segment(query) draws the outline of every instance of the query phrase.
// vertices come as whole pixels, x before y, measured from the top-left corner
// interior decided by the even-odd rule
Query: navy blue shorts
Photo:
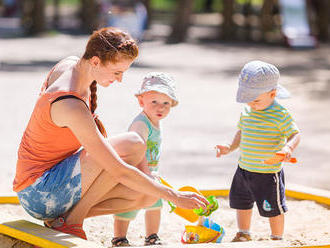
[[[229,196],[230,202],[230,207],[236,209],[245,210],[253,208],[254,202],[256,202],[260,215],[264,217],[274,217],[280,215],[287,211],[285,196],[285,188],[284,173],[283,168],[280,172],[274,173],[256,173],[247,171],[242,169],[238,167],[234,176],[231,187]]]

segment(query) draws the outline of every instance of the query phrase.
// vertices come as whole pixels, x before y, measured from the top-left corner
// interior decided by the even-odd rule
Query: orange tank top
[[[23,135],[18,152],[18,158],[16,168],[16,174],[13,185],[13,190],[19,192],[32,184],[45,172],[61,161],[78,151],[81,145],[69,128],[61,127],[54,124],[50,115],[50,109],[52,102],[61,96],[68,95],[73,95],[84,101],[82,97],[75,92],[67,92],[63,91],[48,93],[44,92],[47,86],[47,79],[37,101],[27,127]]]

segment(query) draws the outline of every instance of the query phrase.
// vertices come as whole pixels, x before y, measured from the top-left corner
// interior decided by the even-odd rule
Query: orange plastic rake
[[[285,158],[285,154],[283,153],[278,153],[280,152],[276,153],[274,153],[276,154],[272,157],[266,160],[265,159],[263,163],[266,164],[270,165],[278,163],[283,162]],[[292,163],[297,163],[297,159],[293,157],[291,157],[289,161],[285,161],[287,162]]]

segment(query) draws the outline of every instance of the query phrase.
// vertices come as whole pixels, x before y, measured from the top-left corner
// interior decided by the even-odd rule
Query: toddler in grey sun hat
[[[141,87],[137,93],[136,92],[135,96],[143,95],[142,94],[150,91],[154,91],[165,94],[173,100],[172,108],[178,104],[178,100],[176,90],[176,83],[174,78],[168,74],[167,73],[159,72],[150,72],[143,78]]]
[[[244,66],[240,73],[239,78],[239,87],[237,92],[236,101],[240,103],[247,103],[255,100],[258,96],[262,94],[270,91],[276,88],[277,92],[276,97],[282,99],[289,98],[290,94],[285,88],[278,83],[280,76],[279,70],[273,65],[259,60],[255,60],[248,63]]]

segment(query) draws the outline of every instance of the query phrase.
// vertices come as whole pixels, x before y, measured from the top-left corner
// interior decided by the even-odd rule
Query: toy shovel
[[[272,165],[273,164],[279,163],[283,161],[284,161],[285,157],[285,154],[283,153],[278,153],[280,152],[276,153],[274,153],[276,154],[272,157],[268,159],[263,161],[264,164]],[[297,163],[297,159],[293,157],[292,156],[288,162],[293,163]]]

